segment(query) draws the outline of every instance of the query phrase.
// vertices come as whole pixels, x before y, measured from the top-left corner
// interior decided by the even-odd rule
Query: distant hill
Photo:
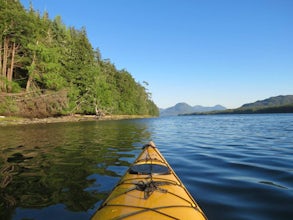
[[[262,100],[254,102],[255,103],[250,103],[242,105],[240,108],[255,108],[272,107],[281,106],[286,105],[293,104],[293,95],[279,95],[281,96],[271,97],[267,99]]]
[[[164,109],[160,109],[160,116],[173,116],[181,114],[188,114],[196,112],[205,112],[221,110],[225,110],[226,108],[220,105],[218,105],[211,107],[206,107],[199,105],[194,106],[190,106],[189,104],[182,102],[184,103],[178,103],[174,106]]]
[[[248,103],[241,106],[240,108],[223,110],[210,112],[205,112],[201,113],[195,112],[184,115],[189,115],[210,114],[249,114],[270,113],[293,113],[293,95],[279,95],[281,96],[271,97],[267,99],[257,101],[253,103]]]

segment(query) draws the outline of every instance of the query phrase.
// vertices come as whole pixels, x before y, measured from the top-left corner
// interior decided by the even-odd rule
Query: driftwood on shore
[[[65,116],[56,117],[40,118],[22,118],[10,117],[0,118],[0,126],[15,125],[36,124],[61,123],[59,122],[79,122],[84,121],[111,120],[135,119],[142,118],[150,118],[153,116],[145,115],[106,115],[102,117],[98,117],[95,115],[87,115],[73,114],[75,115]]]
[[[68,106],[67,91],[65,90],[58,91],[54,91],[38,90],[40,91],[17,93],[18,94],[2,93],[0,95],[0,103],[1,115],[6,116],[13,116],[31,118],[43,118],[61,115],[63,110]]]

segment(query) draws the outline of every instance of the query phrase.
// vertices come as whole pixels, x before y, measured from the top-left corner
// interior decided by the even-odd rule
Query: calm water
[[[155,142],[175,171],[210,219],[293,219],[293,114],[269,114],[267,115],[238,115],[177,117],[149,119],[70,123],[5,127],[0,127],[0,219],[89,219],[101,202],[107,195],[139,153],[141,146],[151,140]]]

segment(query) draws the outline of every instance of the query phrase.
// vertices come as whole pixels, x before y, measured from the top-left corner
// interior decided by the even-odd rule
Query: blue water
[[[210,219],[293,219],[293,114],[264,114],[262,115],[234,115],[170,117],[151,119],[88,122],[6,127],[0,127],[0,153],[1,182],[0,219],[89,219],[94,212],[140,152],[141,146],[149,141],[153,140],[193,196]]]

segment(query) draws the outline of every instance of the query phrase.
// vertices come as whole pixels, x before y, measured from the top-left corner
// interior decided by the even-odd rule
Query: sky
[[[149,83],[148,89],[152,94],[153,101],[161,108],[170,107],[180,102],[185,102],[191,105],[213,106],[219,104],[229,108],[237,108],[244,104],[249,103],[279,95],[293,95],[293,0],[287,0],[85,0],[81,1],[67,0],[20,0],[27,9],[31,1],[35,10],[42,12],[47,11],[51,19],[60,14],[65,26],[73,26],[77,29],[86,28],[88,37],[94,49],[99,48],[103,59],[110,59],[117,69],[125,69],[133,76],[136,81],[141,83],[145,81]]]

